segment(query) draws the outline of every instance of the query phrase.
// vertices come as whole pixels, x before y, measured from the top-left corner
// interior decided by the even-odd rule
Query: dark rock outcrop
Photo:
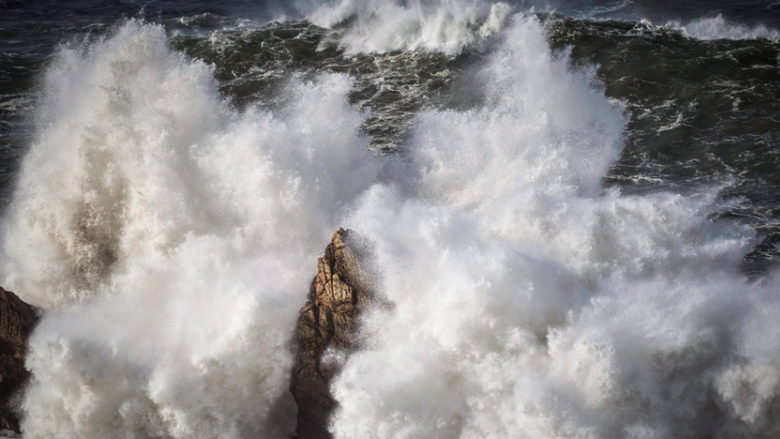
[[[324,257],[318,259],[318,272],[311,285],[307,302],[302,310],[296,329],[298,352],[291,382],[291,391],[298,407],[296,435],[301,439],[329,439],[333,436],[328,431],[329,416],[337,405],[329,390],[330,381],[339,371],[338,362],[328,361],[323,357],[327,350],[348,354],[358,347],[357,331],[358,317],[361,310],[373,300],[372,283],[361,263],[364,253],[351,232],[341,229],[333,234],[331,243],[327,246]]]
[[[0,429],[5,430],[20,431],[17,402],[23,388],[30,376],[30,372],[25,368],[25,358],[29,336],[40,318],[38,310],[34,307],[24,302],[15,294],[0,287]]]

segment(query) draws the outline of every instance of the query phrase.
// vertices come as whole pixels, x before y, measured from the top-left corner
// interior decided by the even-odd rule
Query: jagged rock
[[[302,310],[296,329],[298,353],[291,383],[291,391],[298,407],[296,434],[299,439],[328,439],[332,437],[328,430],[329,416],[337,405],[329,390],[330,381],[339,371],[338,364],[324,360],[323,355],[328,349],[347,354],[357,348],[357,318],[361,310],[373,300],[372,284],[360,261],[364,252],[359,251],[353,235],[348,231],[341,229],[333,234],[331,243],[327,246],[324,257],[318,259],[318,272],[311,285],[307,302]]]
[[[30,376],[30,372],[25,367],[25,357],[28,339],[40,317],[38,310],[34,307],[24,302],[15,294],[0,287],[0,429],[5,430],[20,431],[17,402],[21,391]]]

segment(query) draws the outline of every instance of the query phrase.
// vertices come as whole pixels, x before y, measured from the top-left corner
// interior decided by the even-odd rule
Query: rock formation
[[[21,396],[20,392],[31,374],[25,367],[25,357],[28,339],[39,319],[39,314],[36,308],[24,302],[15,294],[0,287],[0,429],[5,430],[20,431],[19,419],[15,402]]]
[[[323,356],[328,352],[347,354],[357,348],[358,341],[356,337],[357,318],[361,310],[373,300],[372,283],[360,261],[365,255],[351,232],[341,229],[333,234],[331,243],[327,246],[324,257],[318,259],[318,272],[311,285],[307,302],[302,310],[296,329],[298,352],[291,382],[291,391],[298,407],[296,435],[301,439],[328,439],[332,437],[328,430],[329,416],[337,405],[329,390],[330,381],[339,371],[338,362],[329,361]]]

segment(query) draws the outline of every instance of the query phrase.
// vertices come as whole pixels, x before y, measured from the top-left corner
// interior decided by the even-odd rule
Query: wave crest
[[[512,9],[508,4],[500,2],[492,4],[478,1],[462,0],[444,0],[433,2],[411,1],[404,4],[374,0],[344,0],[334,5],[324,5],[316,9],[308,18],[311,22],[324,27],[344,26],[344,33],[340,41],[346,48],[348,53],[371,52],[381,53],[402,50],[415,50],[438,51],[455,55],[466,47],[484,40],[501,30]]]

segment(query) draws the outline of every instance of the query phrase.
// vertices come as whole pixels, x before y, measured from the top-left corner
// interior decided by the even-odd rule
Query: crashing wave
[[[714,17],[697,19],[685,24],[678,21],[668,22],[665,26],[679,31],[686,37],[704,40],[716,40],[720,39],[739,40],[752,40],[759,39],[780,40],[780,32],[769,28],[761,24],[752,27],[742,24],[734,23],[730,23],[719,14]]]
[[[466,47],[484,40],[500,31],[512,9],[508,4],[500,2],[492,4],[467,0],[445,0],[430,2],[415,0],[403,3],[374,0],[344,0],[334,5],[323,5],[310,14],[309,21],[324,27],[346,26],[340,41],[350,53],[367,52],[382,53],[403,50],[417,50],[438,51],[456,55]]]

